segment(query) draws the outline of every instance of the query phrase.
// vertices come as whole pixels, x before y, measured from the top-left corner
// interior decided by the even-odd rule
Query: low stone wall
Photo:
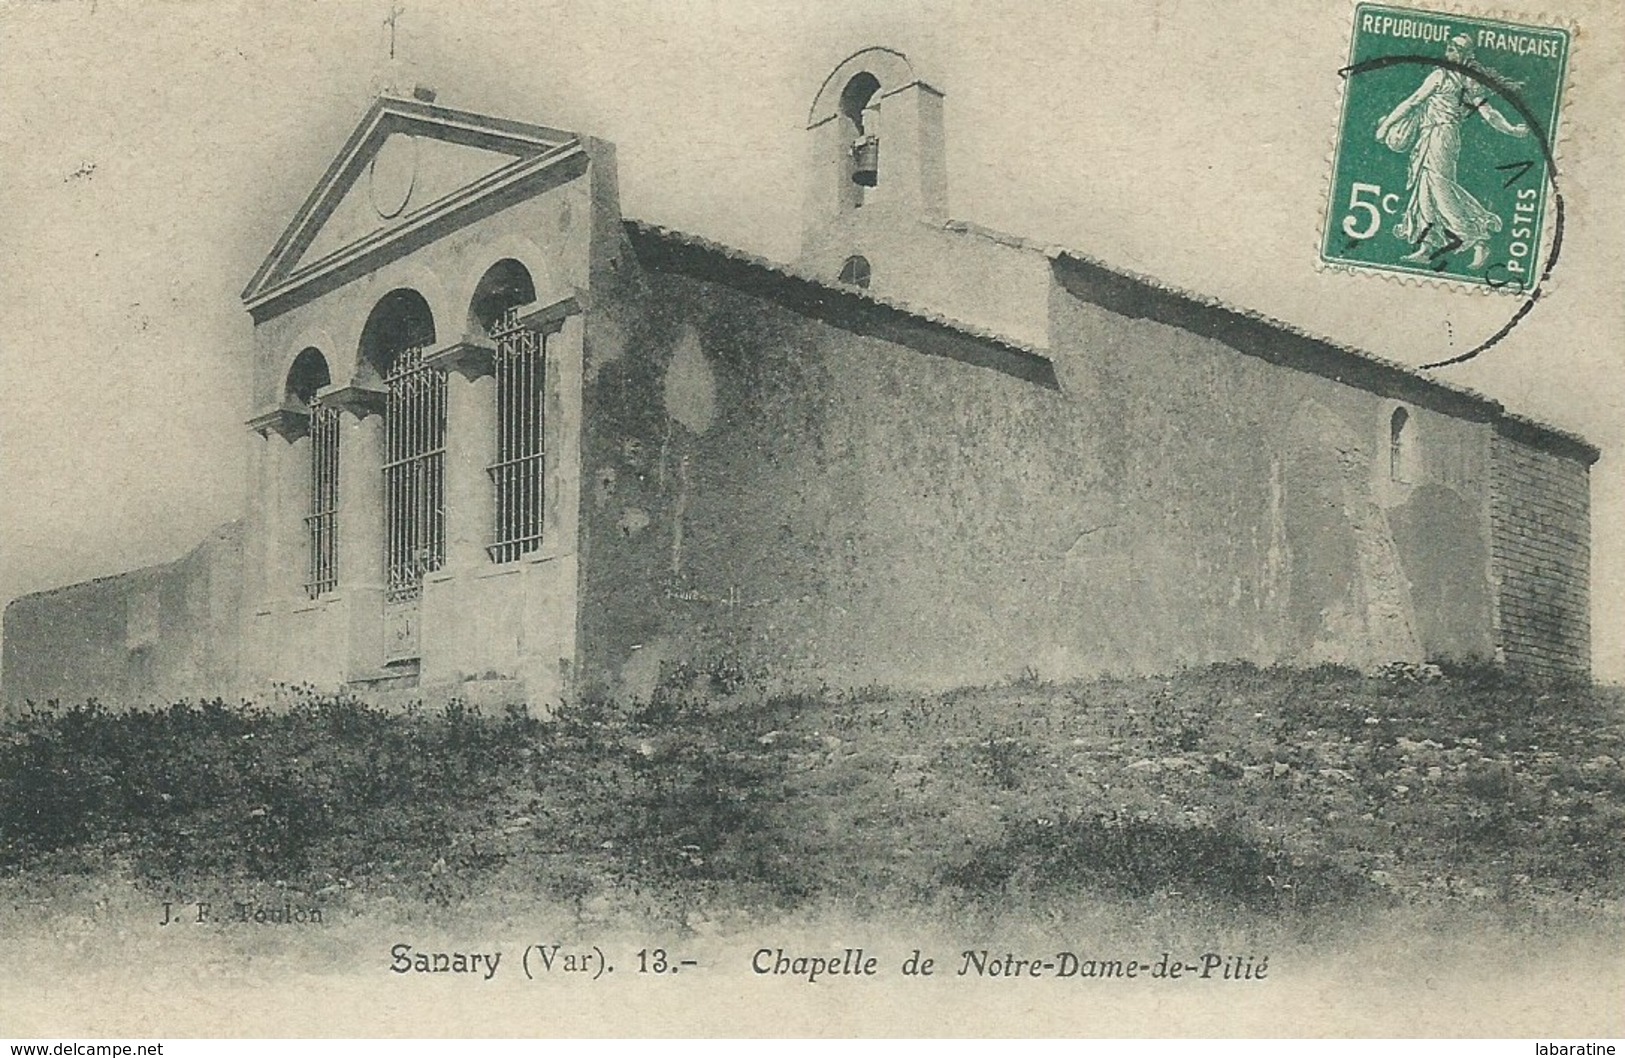
[[[242,566],[242,527],[237,521],[222,527],[178,561],[20,597],[6,608],[0,642],[0,690],[7,713],[14,713],[28,703],[72,705],[94,699],[116,708],[233,694],[238,688]]]

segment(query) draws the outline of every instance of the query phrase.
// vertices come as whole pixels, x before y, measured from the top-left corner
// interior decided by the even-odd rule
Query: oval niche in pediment
[[[368,187],[371,204],[381,218],[392,219],[401,215],[410,200],[417,176],[418,147],[416,138],[409,135],[397,134],[391,136],[382,144],[370,163],[368,174]]]

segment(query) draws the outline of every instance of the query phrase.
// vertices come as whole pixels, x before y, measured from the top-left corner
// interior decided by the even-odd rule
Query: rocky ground
[[[94,707],[36,712],[0,730],[0,1022],[12,1033],[549,1035],[678,1032],[1147,1035],[1618,1035],[1625,876],[1624,700],[1619,689],[1518,683],[1488,671],[1209,668],[1171,676],[1050,684],[1027,680],[946,694],[765,695],[743,672],[677,671],[653,703],[575,705],[543,723],[522,710],[486,717],[462,708],[384,712],[313,694],[286,710],[190,703],[124,713]],[[916,948],[955,968],[967,958],[1157,960],[1173,955],[1271,967],[1267,981],[1182,983],[946,975],[905,982],[897,967]],[[859,945],[884,963],[882,978],[802,982],[757,974],[752,959],[761,946],[824,955]],[[604,950],[619,970],[597,984],[554,985],[515,971],[527,943]],[[501,972],[450,981],[393,972],[401,943],[418,952],[505,952]],[[695,960],[688,977],[644,978],[634,968],[655,949]]]
[[[311,897],[376,891],[442,908],[479,893],[485,878],[517,869],[553,898],[579,908],[654,893],[677,914],[694,901],[769,908],[836,899],[900,908],[938,900],[1006,903],[1076,893],[1176,900],[1274,915],[1341,914],[1346,907],[1446,901],[1530,911],[1559,906],[1617,915],[1625,882],[1625,709],[1619,689],[1518,683],[1493,672],[1398,668],[1375,678],[1339,669],[1270,670],[1232,665],[1158,677],[1046,685],[1033,681],[927,696],[885,693],[767,698],[736,671],[678,672],[655,702],[634,708],[571,706],[545,724],[518,710],[490,718],[460,708],[399,714],[314,695],[291,711],[190,704],[118,714],[95,707],[41,712],[9,726],[0,747],[0,870],[37,877],[106,869],[153,883],[270,884]]]

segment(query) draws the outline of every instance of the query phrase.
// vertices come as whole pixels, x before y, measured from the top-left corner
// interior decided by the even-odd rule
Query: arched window
[[[494,459],[488,469],[494,493],[494,523],[489,555],[494,562],[507,562],[539,549],[542,540],[545,490],[545,336],[519,323],[519,309],[535,300],[534,284],[526,268],[510,258],[492,266],[478,284],[471,309],[474,323],[495,342],[495,420]]]
[[[1401,407],[1394,409],[1390,420],[1389,445],[1390,478],[1394,481],[1404,483],[1411,480],[1414,457],[1412,431],[1409,422],[1410,417],[1406,409]]]
[[[872,272],[869,261],[861,255],[855,255],[847,258],[843,264],[839,277],[840,281],[863,288],[868,288],[871,282]]]
[[[316,348],[306,348],[295,359],[289,371],[285,387],[284,404],[307,411],[309,415],[310,461],[308,505],[305,517],[308,561],[305,588],[308,597],[315,599],[337,587],[337,525],[339,438],[337,409],[324,405],[317,394],[332,381],[326,358]]]
[[[840,107],[847,148],[845,166],[850,179],[845,185],[848,202],[854,209],[864,204],[864,189],[877,186],[879,179],[879,81],[869,72],[860,72],[850,79],[842,92]]]
[[[446,424],[446,374],[423,363],[424,352],[435,341],[435,328],[428,304],[417,292],[401,288],[382,297],[368,319],[361,338],[361,363],[383,383],[387,391],[384,419],[384,489],[386,598],[393,602],[418,598],[424,573],[441,568],[445,557],[444,465]]]

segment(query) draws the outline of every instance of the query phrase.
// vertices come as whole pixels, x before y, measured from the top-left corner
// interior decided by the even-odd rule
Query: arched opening
[[[519,261],[509,258],[497,262],[488,269],[477,284],[469,309],[469,330],[474,333],[490,334],[501,319],[517,308],[534,302],[536,297],[533,280],[528,270]]]
[[[316,599],[337,587],[337,526],[339,455],[340,434],[337,409],[323,404],[318,393],[332,381],[326,359],[316,348],[305,348],[295,359],[289,370],[284,389],[284,403],[309,412],[309,466],[308,493],[304,522],[307,545],[307,567],[304,587],[308,598]]]
[[[326,358],[317,348],[310,347],[301,351],[291,365],[285,381],[284,392],[284,405],[305,410],[310,409],[318,391],[331,383],[331,376]]]
[[[360,345],[360,364],[363,381],[378,382],[387,378],[402,353],[411,349],[424,350],[437,340],[431,308],[421,294],[408,288],[401,288],[386,294],[374,307],[363,330]]]
[[[943,93],[898,50],[872,45],[850,54],[821,79],[806,116],[806,188],[803,236],[809,263],[832,274],[841,259],[824,257],[831,244],[832,225],[840,228],[855,221],[854,212],[863,208],[918,215],[931,224],[947,218],[947,171],[943,143]]]
[[[507,562],[538,549],[542,541],[545,485],[545,447],[546,337],[519,321],[519,310],[535,300],[534,284],[528,271],[518,262],[507,258],[490,267],[477,286],[470,309],[470,323],[491,338],[495,346],[493,359],[495,415],[494,458],[488,469],[493,491],[492,541],[487,552],[494,562]]]
[[[871,285],[872,271],[870,263],[866,258],[860,255],[854,255],[847,258],[843,264],[839,277],[841,282],[867,289]]]
[[[879,181],[880,131],[879,127],[880,83],[875,76],[865,71],[855,75],[848,81],[841,94],[840,111],[845,144],[844,165],[849,180],[843,182],[850,204],[855,208],[864,205],[865,189],[876,187]]]
[[[1406,483],[1411,481],[1414,457],[1412,432],[1409,413],[1403,406],[1394,410],[1390,419],[1389,430],[1389,445],[1390,479],[1396,482]]]
[[[386,388],[383,454],[386,598],[392,602],[411,601],[420,595],[424,574],[441,568],[445,557],[445,488],[446,378],[444,372],[424,363],[424,354],[436,337],[432,314],[423,296],[409,289],[396,289],[379,300],[363,329],[360,353],[362,373]]]

